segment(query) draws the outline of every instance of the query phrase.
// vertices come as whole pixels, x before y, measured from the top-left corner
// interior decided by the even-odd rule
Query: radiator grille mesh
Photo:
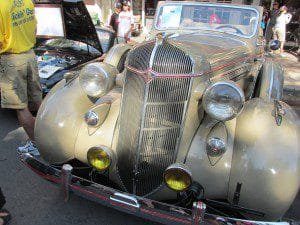
[[[151,192],[161,185],[163,172],[169,165],[173,163],[176,157],[177,145],[181,135],[183,123],[189,95],[191,81],[190,77],[154,77],[149,81],[144,80],[141,75],[127,70],[122,102],[120,118],[120,133],[117,147],[118,161],[117,165],[121,179],[128,192],[140,195],[145,195]],[[128,64],[138,70],[148,70],[152,51],[156,52],[154,58],[152,69],[156,72],[160,73],[181,74],[188,74],[192,73],[192,60],[181,50],[167,43],[157,47],[156,51],[152,42],[136,49],[129,55]],[[141,61],[137,62],[137,56]]]

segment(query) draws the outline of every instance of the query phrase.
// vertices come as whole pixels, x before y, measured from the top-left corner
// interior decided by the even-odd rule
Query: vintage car
[[[38,40],[35,50],[38,60],[39,74],[43,92],[45,96],[56,83],[63,79],[64,75],[74,68],[90,61],[99,61],[99,58],[113,46],[114,42],[114,31],[104,27],[95,27],[82,0],[69,1],[61,0],[35,0],[36,15],[38,26],[37,32]]]
[[[292,203],[299,189],[300,177],[299,126],[297,114],[285,103],[281,101],[283,86],[283,71],[280,65],[264,54],[264,42],[260,26],[262,7],[210,3],[165,1],[159,3],[149,40],[135,46],[115,45],[108,53],[103,62],[88,64],[56,85],[45,98],[37,114],[35,129],[35,139],[41,154],[41,159],[24,153],[21,160],[43,178],[61,185],[67,200],[71,192],[110,207],[151,220],[167,224],[272,224],[281,219]],[[117,67],[130,49],[125,62],[125,69],[121,74]]]

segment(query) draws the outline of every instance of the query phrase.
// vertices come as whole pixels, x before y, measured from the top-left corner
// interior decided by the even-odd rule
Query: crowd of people
[[[133,14],[131,10],[131,5],[130,1],[115,2],[115,11],[112,15],[109,24],[114,31],[115,31],[116,37],[116,43],[126,43],[130,41],[132,31],[134,23]]]
[[[272,39],[277,40],[280,42],[280,46],[279,50],[280,54],[282,54],[284,50],[283,49],[285,41],[286,31],[286,24],[287,24],[291,21],[292,15],[288,12],[288,8],[285,6],[281,6],[281,8],[279,2],[274,2],[271,11],[267,11],[265,8],[263,14],[262,26],[264,33],[266,41],[267,47],[268,45]]]
[[[130,41],[132,29],[133,29],[134,21],[133,14],[131,8],[131,2],[126,0],[119,0],[115,2],[115,4],[114,11],[110,18],[109,24],[110,28],[114,30],[115,32],[115,37],[116,43],[126,43]],[[91,17],[94,24],[94,25],[98,25],[103,24],[103,22],[101,16],[101,10],[95,0],[84,0],[84,2]]]

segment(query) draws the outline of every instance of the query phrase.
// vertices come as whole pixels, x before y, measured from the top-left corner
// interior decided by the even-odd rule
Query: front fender
[[[113,139],[115,135],[116,127],[120,109],[121,93],[122,89],[118,88],[115,88],[106,95],[100,98],[92,108],[87,108],[85,112],[92,111],[97,112],[99,119],[103,119],[102,123],[98,126],[94,127],[87,125],[84,121],[82,116],[80,128],[77,138],[75,148],[75,157],[82,162],[87,163],[87,153],[90,148],[95,146],[102,145],[107,147],[114,151],[115,151],[115,147],[113,145]],[[106,106],[107,109],[101,111],[101,106]]]
[[[104,62],[113,66],[118,69],[119,72],[121,72],[124,70],[124,66],[127,54],[132,48],[132,46],[127,44],[119,44],[114,46],[113,46],[107,54],[104,60]]]
[[[274,100],[275,99],[279,100],[282,99],[283,91],[284,72],[281,66],[273,61],[267,58],[263,65],[261,73],[258,81],[259,85],[259,89],[257,90],[258,94],[257,97],[259,97],[268,101]]]
[[[74,158],[74,151],[75,143],[81,122],[83,121],[83,116],[87,109],[91,107],[93,103],[81,89],[78,78],[67,84],[63,81],[62,81],[55,86],[44,100],[37,114],[35,126],[35,137],[36,143],[40,151],[42,157],[49,163],[62,163]]]
[[[229,187],[229,201],[244,207],[257,210],[265,213],[267,219],[276,220],[283,216],[290,206],[297,194],[300,184],[300,163],[299,140],[299,125],[297,124],[298,118],[295,112],[286,104],[282,102],[281,104],[285,113],[280,126],[277,125],[273,116],[274,104],[259,98],[256,98],[246,102],[243,112],[238,116],[235,136],[235,140],[232,164]],[[241,185],[240,191],[237,189]]]

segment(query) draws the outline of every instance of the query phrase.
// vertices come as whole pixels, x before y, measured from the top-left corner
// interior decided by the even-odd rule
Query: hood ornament
[[[157,34],[156,33],[155,40],[155,45],[157,46],[158,45],[162,45],[164,40],[166,39],[166,33],[165,32],[161,32]]]
[[[165,32],[159,32],[161,33],[157,33],[155,37],[155,41],[156,45],[160,45],[164,43],[163,42],[168,40],[170,38],[177,36],[177,34],[173,33],[166,34],[168,33]]]

